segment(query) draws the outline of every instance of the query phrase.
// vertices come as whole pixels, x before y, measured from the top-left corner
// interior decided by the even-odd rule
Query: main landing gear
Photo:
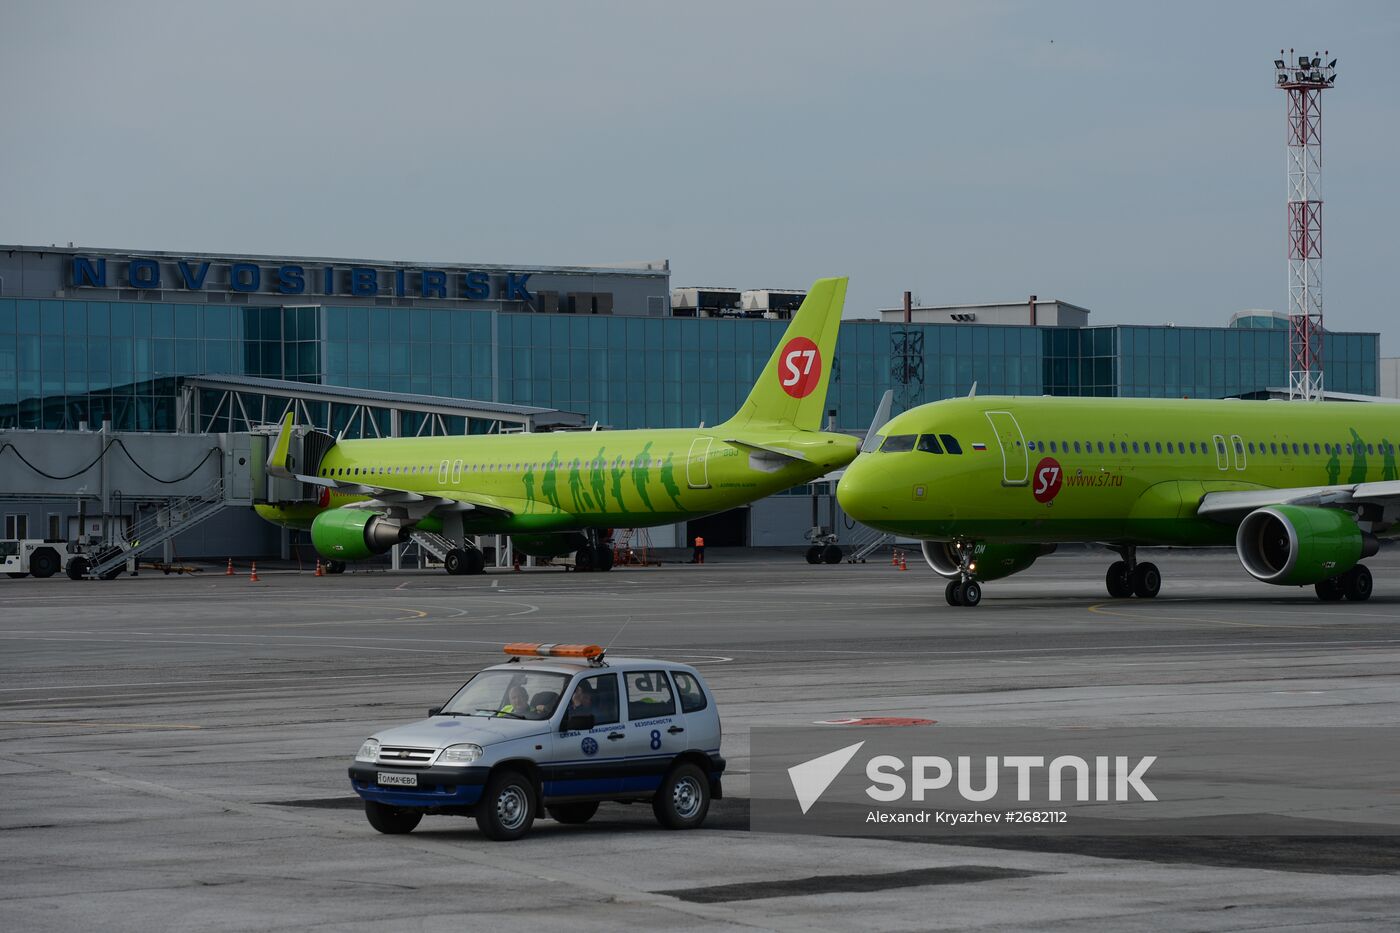
[[[605,572],[612,569],[614,562],[614,554],[610,537],[605,537],[602,531],[595,529],[585,530],[586,544],[575,552],[574,569],[581,572]]]
[[[454,548],[448,551],[444,558],[444,568],[449,575],[471,575],[484,573],[485,567],[485,557],[482,551],[474,546],[466,548]]]
[[[836,564],[840,563],[844,555],[842,548],[835,544],[814,544],[807,549],[805,556],[807,564]]]
[[[1315,588],[1318,598],[1324,601],[1338,601],[1344,598],[1352,601],[1361,602],[1370,598],[1373,588],[1372,574],[1366,566],[1358,564],[1345,573],[1317,583]]]
[[[982,593],[980,583],[972,577],[973,560],[975,553],[975,543],[970,541],[959,541],[954,544],[959,557],[960,567],[958,577],[949,581],[945,589],[945,599],[950,606],[977,607],[982,599]]]
[[[1136,559],[1136,547],[1129,545],[1118,549],[1123,558],[1109,566],[1106,576],[1106,585],[1109,595],[1115,598],[1126,598],[1134,596],[1141,598],[1153,598],[1159,594],[1161,583],[1161,574],[1156,565],[1149,562],[1138,563]]]

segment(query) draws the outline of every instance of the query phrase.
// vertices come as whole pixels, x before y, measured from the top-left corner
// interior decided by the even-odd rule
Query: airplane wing
[[[346,496],[366,496],[365,500],[347,504],[345,508],[367,509],[382,512],[391,517],[416,522],[431,514],[473,513],[495,518],[510,518],[515,513],[491,496],[455,491],[448,495],[427,494],[390,486],[301,474],[289,469],[288,462],[293,415],[289,412],[285,417],[267,464],[267,472],[281,478],[291,479]]]
[[[801,452],[780,447],[732,438],[726,438],[724,442],[749,453],[749,464],[754,469],[769,473],[776,472],[791,463],[798,462],[810,462],[808,457]]]
[[[1212,492],[1205,495],[1197,509],[1197,515],[1225,522],[1233,521],[1256,509],[1272,505],[1291,505],[1340,508],[1349,508],[1369,504],[1400,509],[1400,480],[1351,484]]]

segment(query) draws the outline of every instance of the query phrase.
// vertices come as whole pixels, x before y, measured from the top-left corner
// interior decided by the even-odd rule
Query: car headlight
[[[480,746],[473,744],[463,744],[449,747],[442,752],[436,763],[446,765],[463,765],[472,763],[479,759],[483,753]]]
[[[380,749],[380,742],[372,738],[366,740],[355,755],[355,760],[359,761],[372,762],[377,761]]]

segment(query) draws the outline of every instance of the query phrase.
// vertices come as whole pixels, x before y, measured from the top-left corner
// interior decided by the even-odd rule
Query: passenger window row
[[[1027,450],[1054,453],[1147,453],[1183,455],[1188,453],[1209,455],[1216,452],[1211,442],[1179,441],[1174,442],[1102,441],[1043,441],[1035,440],[1026,442]],[[1244,445],[1249,454],[1267,455],[1347,455],[1360,454],[1363,449],[1361,444],[1278,442],[1250,442]],[[1385,456],[1395,456],[1397,446],[1387,441],[1378,444],[1370,443],[1364,444],[1364,453],[1372,455],[1378,452]],[[1234,441],[1237,452],[1244,453],[1239,441]]]

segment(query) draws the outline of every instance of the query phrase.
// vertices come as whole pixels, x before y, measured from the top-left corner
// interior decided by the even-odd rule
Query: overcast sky
[[[897,305],[905,288],[930,304],[1056,297],[1091,308],[1094,323],[1221,323],[1243,307],[1286,309],[1284,94],[1271,86],[1278,48],[1302,44],[1340,58],[1336,88],[1324,95],[1325,309],[1330,329],[1382,331],[1384,353],[1400,354],[1394,276],[1400,250],[1400,6],[1393,3],[693,3],[91,3],[0,0],[0,75],[4,103],[0,179],[0,242],[526,264],[670,259],[673,286],[803,287],[818,275],[850,274],[849,316]]]

